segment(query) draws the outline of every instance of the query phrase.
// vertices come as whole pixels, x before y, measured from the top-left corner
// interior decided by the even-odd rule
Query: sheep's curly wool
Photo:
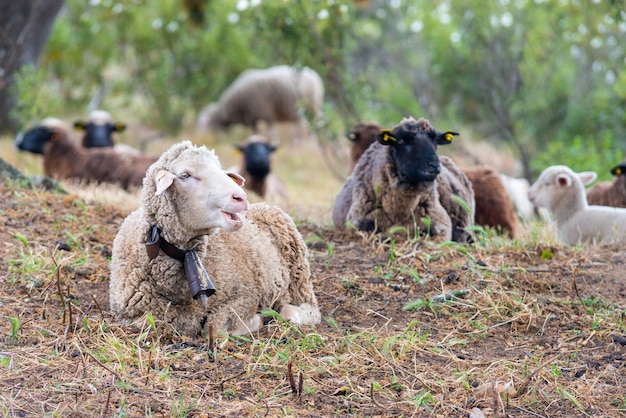
[[[259,309],[273,309],[280,312],[289,305],[302,305],[313,320],[302,323],[319,322],[320,316],[311,281],[306,246],[292,219],[280,208],[262,203],[251,205],[246,213],[243,225],[239,230],[231,232],[209,228],[193,229],[199,215],[178,189],[157,196],[154,175],[181,158],[187,160],[200,159],[207,166],[220,167],[216,156],[203,147],[194,148],[187,142],[173,146],[147,173],[143,192],[144,205],[127,217],[114,241],[111,268],[110,301],[112,310],[118,320],[128,324],[136,324],[150,311],[154,317],[168,323],[180,334],[197,335],[211,325],[215,330],[227,332],[246,326]],[[161,228],[163,238],[183,251],[195,248],[216,288],[216,292],[208,300],[208,308],[192,298],[182,262],[161,252],[151,261],[146,252],[145,244],[151,224]]]

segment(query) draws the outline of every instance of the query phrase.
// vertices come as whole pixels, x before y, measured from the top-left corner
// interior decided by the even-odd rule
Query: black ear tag
[[[150,228],[148,240],[145,244],[147,254],[150,260],[154,259],[158,256],[160,248],[160,238],[158,228],[155,224]]]
[[[185,254],[184,265],[185,272],[190,289],[191,294],[193,298],[200,301],[204,307],[208,307],[208,297],[214,294],[216,290],[198,255],[196,249],[191,249]]]

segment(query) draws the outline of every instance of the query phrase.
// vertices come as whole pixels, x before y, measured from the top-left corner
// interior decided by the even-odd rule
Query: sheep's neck
[[[562,223],[566,221],[577,212],[586,209],[588,205],[584,196],[584,191],[578,191],[573,199],[572,195],[564,194],[562,195],[553,202],[553,206],[551,211],[554,217],[554,220],[558,223]]]
[[[183,262],[183,266],[186,278],[190,287],[191,296],[195,299],[200,300],[202,304],[206,307],[208,297],[215,293],[215,288],[202,263],[195,248],[188,250],[182,250],[167,241],[161,237],[161,232],[156,225],[151,225],[148,242],[146,244],[146,250],[150,260],[156,258],[161,250],[162,252],[171,258]]]

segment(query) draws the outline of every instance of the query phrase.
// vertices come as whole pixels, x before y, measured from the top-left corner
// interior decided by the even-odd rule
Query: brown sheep
[[[350,150],[351,162],[350,172],[352,172],[361,155],[365,152],[370,145],[376,141],[376,135],[381,132],[382,127],[376,122],[363,121],[357,123],[352,129],[346,132],[346,137],[353,143]]]
[[[70,135],[69,127],[57,118],[47,118],[38,126],[18,136],[16,143],[17,149],[43,155],[44,172],[46,176],[61,179],[69,179],[82,180],[88,182],[99,182],[116,183],[125,189],[141,186],[147,169],[158,158],[145,154],[120,152],[112,148],[84,148],[74,139]]]
[[[596,184],[587,191],[587,200],[590,205],[596,205],[618,207],[626,208],[626,160],[612,169],[611,173],[616,176],[613,182],[601,182]]]
[[[514,238],[517,225],[517,216],[502,179],[498,178],[498,174],[492,167],[482,166],[474,168],[461,168],[472,183],[475,200],[475,223],[482,226],[501,227],[503,232],[508,233],[509,237]],[[352,142],[351,151],[351,172],[361,156],[375,140],[382,127],[377,122],[358,122],[351,130],[346,133],[346,137]]]
[[[498,172],[492,167],[485,165],[462,169],[469,179],[474,189],[474,194],[476,206],[475,219],[475,223],[484,227],[488,226],[498,229],[498,227],[511,238],[515,237],[517,225],[517,215],[512,201]]]

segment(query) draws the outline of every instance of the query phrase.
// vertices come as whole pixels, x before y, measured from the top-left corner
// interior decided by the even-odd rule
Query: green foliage
[[[626,123],[624,100],[626,88],[624,13],[615,1],[598,0],[592,9],[582,2],[485,2],[478,0],[428,0],[423,2],[371,0],[366,8],[347,0],[325,0],[207,1],[201,10],[191,13],[183,3],[163,0],[91,1],[68,0],[57,21],[39,70],[24,68],[17,79],[20,101],[16,110],[23,121],[61,111],[82,115],[89,104],[120,114],[130,109],[147,125],[174,133],[194,123],[198,111],[218,96],[244,69],[286,64],[311,67],[320,73],[326,85],[325,128],[320,136],[332,138],[359,119],[377,120],[385,126],[397,123],[403,115],[426,116],[437,125],[469,126],[466,131],[517,151],[529,178],[557,155],[560,163],[574,166],[593,155],[584,168],[599,170],[624,158]]]

